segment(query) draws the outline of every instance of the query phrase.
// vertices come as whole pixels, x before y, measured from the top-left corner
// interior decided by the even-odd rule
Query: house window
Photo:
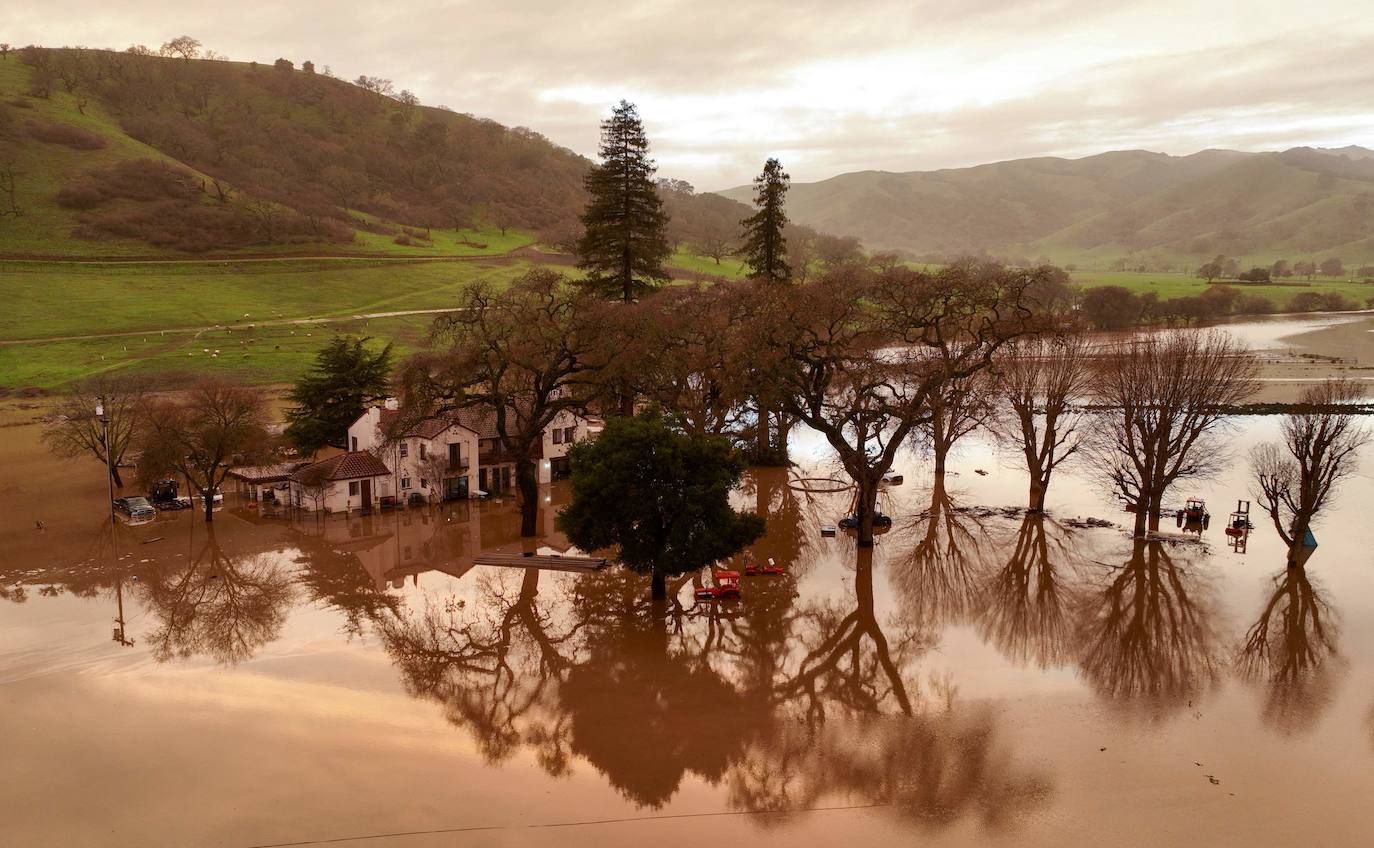
[[[553,429],[552,438],[552,444],[562,444],[563,442],[564,431],[560,428]]]
[[[573,426],[565,428],[564,433],[564,441],[569,444],[571,444],[575,441],[576,427]]]
[[[351,450],[355,452],[358,451],[358,441],[357,437],[351,437]]]
[[[411,488],[411,482],[409,477],[401,477],[401,487],[403,490],[407,490]]]
[[[424,489],[428,488],[427,480],[424,478],[420,478],[420,488]]]
[[[399,455],[402,457],[408,457],[408,444],[404,441],[399,444]]]
[[[359,496],[359,481],[350,481],[348,485],[349,486],[348,490],[350,496]]]
[[[427,447],[426,443],[422,442],[419,445],[419,457],[422,461],[427,458]]]

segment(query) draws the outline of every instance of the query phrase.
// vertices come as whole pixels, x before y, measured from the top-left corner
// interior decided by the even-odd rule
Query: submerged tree
[[[1093,439],[1093,460],[1113,490],[1135,513],[1134,536],[1158,530],[1164,497],[1177,480],[1207,475],[1218,468],[1226,455],[1219,435],[1225,425],[1229,407],[1245,402],[1255,389],[1256,362],[1244,347],[1225,332],[1188,333],[1176,331],[1117,343],[1099,358],[1093,386],[1096,401],[1108,409],[1097,418]]]
[[[754,344],[776,358],[776,389],[790,413],[825,437],[857,488],[856,513],[859,543],[871,545],[879,482],[916,429],[932,421],[932,400],[953,382],[967,379],[990,366],[993,355],[1010,340],[1033,331],[1039,325],[1029,294],[1040,272],[951,266],[933,274],[900,268],[881,275],[848,267],[815,282],[759,295],[766,300],[747,330]]]
[[[461,295],[459,308],[437,319],[432,339],[448,345],[448,350],[417,354],[402,367],[402,411],[396,432],[407,433],[412,425],[429,416],[448,414],[463,408],[480,407],[493,415],[500,444],[514,459],[524,536],[535,536],[538,505],[538,469],[545,430],[562,414],[585,410],[584,388],[593,365],[590,355],[597,330],[598,304],[556,272],[537,268],[501,289],[484,282],[469,286]]]
[[[392,346],[390,342],[377,352],[368,348],[369,339],[335,336],[317,355],[311,370],[299,379],[287,397],[296,405],[285,413],[288,422],[285,435],[303,454],[309,455],[326,446],[348,449],[347,430],[369,406],[388,397],[390,393],[389,381],[392,362]]]
[[[1280,443],[1261,444],[1252,450],[1251,461],[1260,506],[1268,513],[1279,535],[1290,548],[1300,546],[1321,509],[1328,503],[1338,483],[1355,472],[1359,450],[1369,441],[1369,432],[1358,420],[1349,405],[1363,397],[1363,388],[1351,380],[1329,380],[1305,391],[1299,401],[1300,409],[1285,416],[1281,425]]]
[[[570,454],[572,465],[572,503],[561,513],[557,524],[574,544],[589,551],[618,545],[620,561],[635,572],[651,574],[653,599],[666,600],[668,576],[692,572],[733,555],[763,534],[764,518],[752,513],[736,513],[728,499],[745,467],[723,439],[680,432],[670,420],[653,411],[611,420],[596,440],[575,445]]]
[[[1054,469],[1077,453],[1082,442],[1081,415],[1073,405],[1086,397],[1091,383],[1086,343],[1082,336],[1068,336],[1060,339],[1040,339],[1015,343],[998,363],[995,374],[997,395],[1002,407],[994,422],[999,435],[1024,458],[1029,477],[1028,508],[1034,512],[1042,512]]]
[[[946,473],[947,458],[956,443],[986,424],[995,412],[995,398],[992,392],[989,372],[980,372],[965,378],[951,380],[939,391],[932,393],[929,404],[929,420],[920,430],[920,437],[927,442],[934,462],[934,474],[937,480],[943,479]]]
[[[146,482],[171,473],[180,473],[202,498],[206,521],[213,521],[213,497],[224,483],[231,468],[237,464],[250,464],[268,455],[270,446],[265,398],[260,390],[217,380],[206,380],[199,383],[181,400],[164,400],[150,410],[138,466],[139,476]]]
[[[600,154],[602,161],[590,170],[584,182],[590,199],[581,219],[585,230],[578,244],[579,267],[588,271],[587,285],[601,295],[620,298],[627,304],[670,278],[662,265],[672,252],[665,233],[667,219],[653,177],[657,167],[649,157],[649,144],[635,105],[622,100],[601,126]]]
[[[104,375],[99,377],[75,382],[55,411],[57,420],[44,430],[42,438],[52,452],[62,458],[88,454],[102,463],[108,463],[109,473],[115,486],[122,487],[123,483],[119,470],[129,450],[137,440],[141,423],[147,414],[150,398],[147,382],[137,377]],[[108,431],[96,413],[99,402],[108,425]]]

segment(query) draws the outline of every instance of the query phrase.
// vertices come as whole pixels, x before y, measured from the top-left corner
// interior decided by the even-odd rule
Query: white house
[[[384,487],[390,481],[391,471],[384,462],[372,453],[365,451],[350,451],[302,467],[291,473],[289,481],[291,502],[298,508],[330,512],[346,512],[356,509],[370,509],[378,504],[385,493]]]
[[[394,472],[383,494],[405,503],[417,495],[427,500],[448,500],[478,496],[478,433],[454,417],[423,419],[402,435],[393,434],[398,418],[395,400],[389,400],[385,406],[369,408],[348,430],[350,450],[371,452],[385,459]]]
[[[511,490],[515,485],[514,458],[501,446],[494,410],[483,408],[458,409],[441,417],[429,417],[412,426],[405,435],[388,437],[399,419],[395,399],[369,409],[348,429],[350,451],[371,451],[383,457],[394,470],[394,484],[390,493],[407,500],[416,492],[429,499],[455,499]],[[539,454],[538,473],[541,484],[567,476],[569,446],[588,437],[588,420],[564,410],[545,428]]]

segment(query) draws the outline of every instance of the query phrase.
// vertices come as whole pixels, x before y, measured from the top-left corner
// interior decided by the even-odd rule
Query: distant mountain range
[[[932,258],[979,252],[1100,264],[1119,259],[1182,263],[1223,254],[1257,261],[1337,256],[1349,263],[1374,259],[1374,150],[1353,146],[1336,149],[1299,148],[1265,154],[1213,149],[1182,157],[1138,150],[1110,152],[1079,159],[1028,158],[966,168],[896,173],[873,171],[847,173],[820,182],[794,183],[787,200],[792,220],[829,233],[859,237],[870,249],[901,249]],[[721,193],[747,202],[752,188],[744,185]]]

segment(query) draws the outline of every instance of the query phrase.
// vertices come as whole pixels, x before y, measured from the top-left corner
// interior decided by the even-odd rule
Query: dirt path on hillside
[[[484,254],[405,255],[379,253],[321,254],[238,254],[173,257],[102,256],[86,257],[40,254],[0,254],[0,261],[35,262],[88,265],[193,264],[221,265],[226,264],[307,261],[359,261],[408,263],[423,262],[481,262],[504,263],[514,259],[523,259],[548,264],[572,265],[575,258],[565,254],[545,253],[529,244],[504,253]]]
[[[0,340],[0,346],[12,346],[112,338],[145,337],[156,334],[198,335],[208,331],[223,329],[246,330],[269,327],[315,325],[418,315],[430,315],[457,312],[460,308],[432,308],[361,313],[346,315],[289,319],[275,319],[239,324],[219,324],[169,328],[164,328],[14,340]]]

